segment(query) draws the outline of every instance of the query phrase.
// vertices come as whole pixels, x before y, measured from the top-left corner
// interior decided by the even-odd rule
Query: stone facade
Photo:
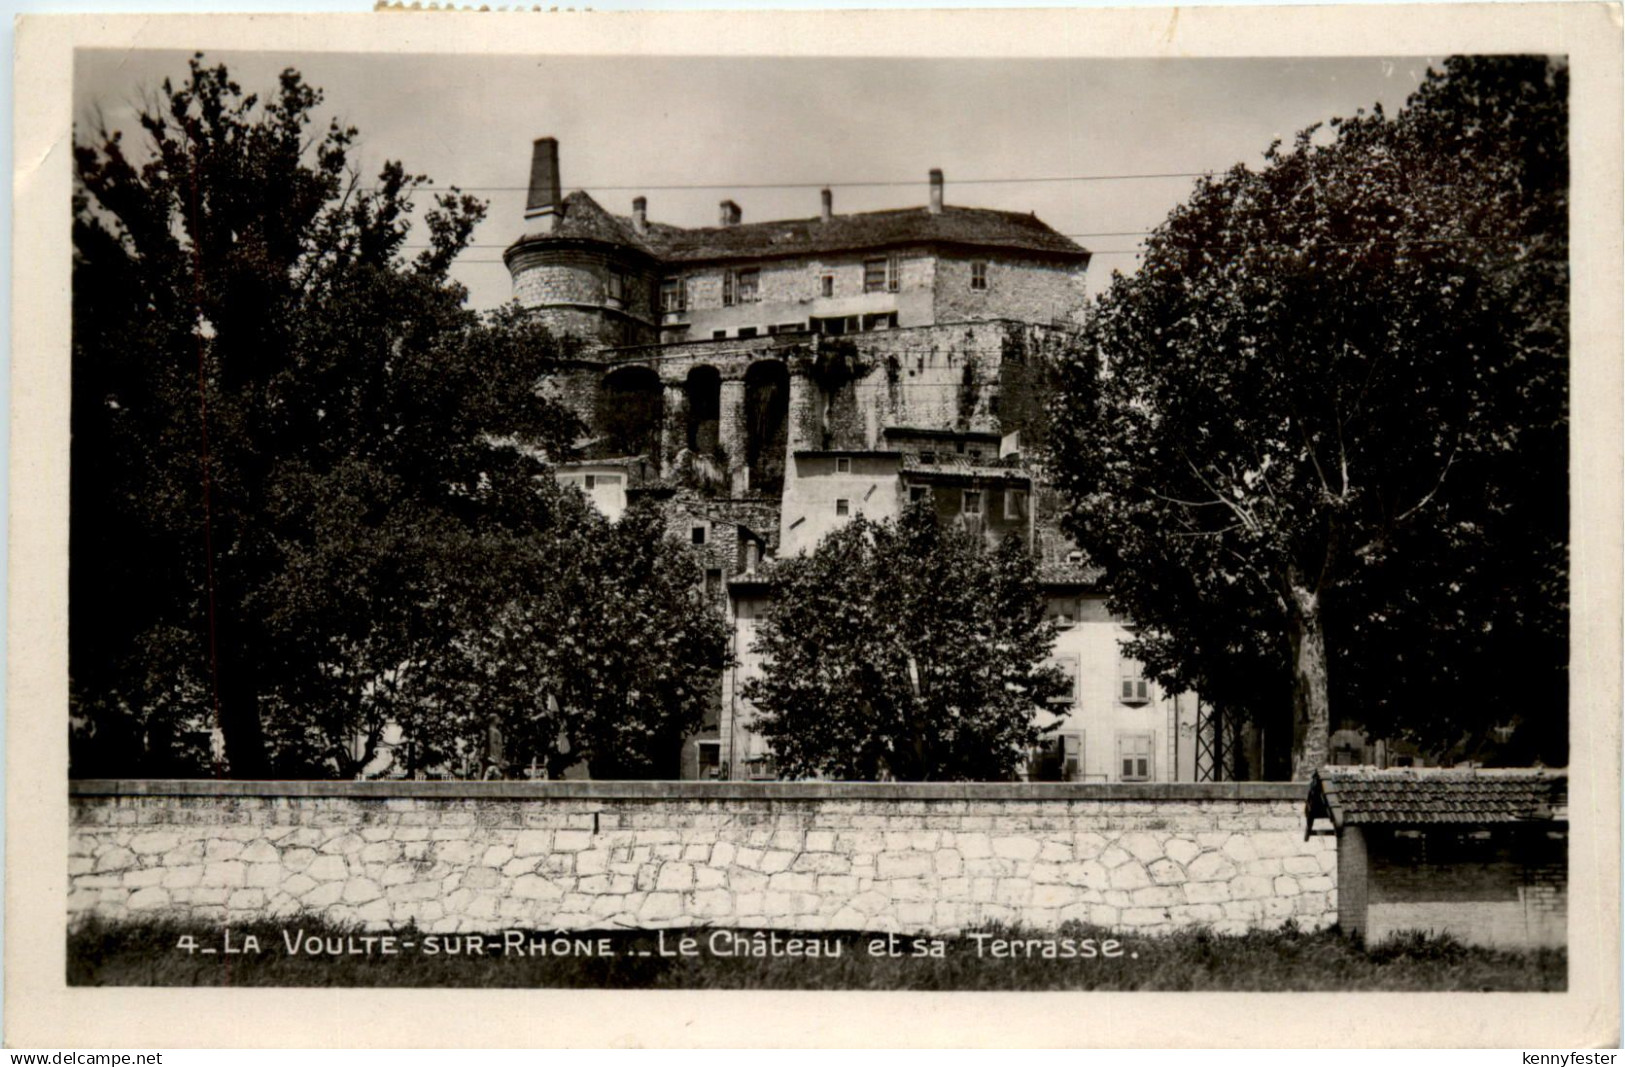
[[[1331,924],[1336,914],[1336,852],[1326,836],[1303,840],[1300,785],[1054,786],[594,783],[333,783],[81,782],[74,785],[69,861],[69,917],[161,915],[208,923],[309,914],[379,929],[411,923],[433,931],[716,925],[814,930],[884,930],[942,934],[996,922],[1047,931],[1072,920],[1145,935],[1200,925],[1227,932],[1275,927],[1290,919],[1309,929]]]
[[[1001,256],[943,255],[936,260],[933,281],[933,300],[935,321],[970,321],[995,317],[1038,323],[1070,323],[1078,321],[1084,301],[1084,281],[1081,273],[1059,265]],[[979,262],[985,278],[985,288],[977,288],[973,283],[973,272]]]
[[[586,346],[548,385],[591,426],[586,464],[636,459],[642,474],[629,470],[626,500],[644,491],[665,502],[670,535],[695,549],[706,591],[735,623],[735,665],[724,678],[717,712],[683,748],[684,775],[759,778],[772,771],[767,751],[749,728],[755,710],[737,694],[759,664],[751,647],[768,591],[754,572],[759,561],[813,551],[824,537],[859,514],[885,522],[915,501],[931,501],[941,520],[979,532],[991,547],[1015,535],[1033,550],[1052,594],[1086,581],[1071,544],[1060,531],[1054,496],[1028,461],[1041,445],[1054,369],[1076,341],[1090,253],[1030,214],[948,205],[941,171],[930,172],[926,207],[842,215],[826,189],[818,217],[746,223],[736,202],[722,202],[717,227],[683,228],[654,222],[641,196],[629,216],[612,215],[583,191],[560,197],[558,143],[544,137],[534,145],[526,230],[505,252],[518,302]],[[1121,680],[1115,646],[1129,631],[1111,620],[1063,634],[1055,655],[1085,675],[1068,718],[1058,764],[1076,756],[1074,780],[1194,780],[1194,710],[1154,696],[1144,708],[1101,699]],[[1143,759],[1148,775],[1117,773],[1124,758]],[[560,474],[585,487],[588,464]]]

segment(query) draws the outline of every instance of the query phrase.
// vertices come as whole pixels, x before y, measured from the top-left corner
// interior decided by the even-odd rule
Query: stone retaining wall
[[[1310,929],[1335,922],[1335,843],[1329,836],[1304,839],[1301,785],[882,785],[811,783],[289,783],[97,781],[71,786],[69,917],[167,914],[208,923],[311,913],[381,929],[410,922],[431,931],[715,925],[826,930],[849,929],[949,933],[993,921],[1046,930],[1072,920],[1147,934],[1203,923],[1225,932],[1277,926],[1289,918]]]

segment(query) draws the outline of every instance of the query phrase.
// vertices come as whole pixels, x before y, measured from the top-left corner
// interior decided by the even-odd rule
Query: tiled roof
[[[646,243],[639,238],[629,221],[609,214],[588,193],[576,191],[563,198],[557,216],[544,216],[551,228],[524,235],[515,242],[515,246],[531,240],[562,240],[566,239],[589,240],[633,246],[653,253]]]
[[[1566,817],[1567,773],[1542,769],[1464,770],[1346,768],[1324,767],[1311,783],[1308,810],[1310,818],[1328,816],[1335,826],[1384,824],[1397,825],[1513,823]]]
[[[1090,252],[1031,215],[996,210],[948,206],[938,215],[923,207],[836,216],[828,223],[812,218],[690,229],[652,222],[638,235],[630,219],[608,214],[587,192],[575,191],[564,198],[556,228],[522,236],[510,250],[529,241],[574,238],[629,245],[668,262],[695,262],[853,251],[919,244],[944,244],[1023,251],[1061,259],[1088,260]]]

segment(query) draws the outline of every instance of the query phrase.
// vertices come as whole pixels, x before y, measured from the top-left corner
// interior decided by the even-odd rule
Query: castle
[[[1118,651],[1127,630],[1109,616],[1072,547],[1057,530],[1048,493],[1022,450],[1022,432],[1036,426],[1044,402],[1038,369],[1071,341],[1083,306],[1090,252],[1032,215],[949,205],[941,170],[930,171],[926,206],[841,215],[824,188],[817,216],[747,224],[734,200],[722,200],[716,227],[682,228],[650,220],[646,197],[632,199],[630,216],[612,215],[583,190],[563,195],[557,141],[545,137],[534,142],[523,233],[504,253],[517,301],[581,350],[548,384],[592,428],[580,460],[558,467],[559,480],[576,485],[613,519],[639,494],[661,500],[671,530],[698,553],[707,593],[734,623],[736,665],[725,678],[715,720],[684,746],[684,777],[772,778],[772,755],[748,726],[753,711],[737,692],[757,664],[751,645],[771,591],[765,575],[772,559],[801,553],[857,513],[881,521],[926,498],[944,519],[968,524],[994,542],[1014,531],[1034,547],[1059,633],[1054,658],[1074,679],[1072,699],[1050,710],[1065,721],[1048,749],[1030,760],[1032,777],[1105,781],[1192,780],[1200,775],[1198,750],[1218,743],[1192,695],[1163,696]]]

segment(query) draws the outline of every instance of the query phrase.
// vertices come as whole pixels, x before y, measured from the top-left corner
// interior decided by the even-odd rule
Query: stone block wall
[[[1046,930],[1073,920],[1144,934],[1203,924],[1225,932],[1276,926],[1289,919],[1317,928],[1335,920],[1335,853],[1329,837],[1303,838],[1299,785],[872,785],[816,783],[248,783],[115,781],[73,784],[68,903],[70,917],[168,914],[208,923],[313,913],[378,929],[408,923],[436,931],[721,925],[818,930],[849,929],[945,933],[995,921]]]

